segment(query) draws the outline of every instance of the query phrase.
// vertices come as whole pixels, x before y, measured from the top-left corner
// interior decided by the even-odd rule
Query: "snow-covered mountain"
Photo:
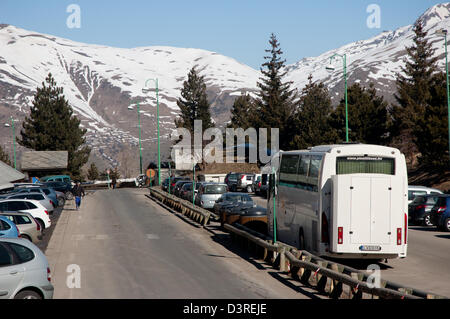
[[[125,160],[119,158],[131,153],[137,156],[138,132],[136,106],[132,112],[127,107],[140,102],[141,112],[141,122],[145,163],[156,158],[156,92],[142,93],[147,78],[159,78],[160,121],[163,144],[167,141],[178,111],[176,100],[180,95],[180,90],[189,70],[195,65],[206,80],[214,120],[220,125],[227,121],[234,98],[244,92],[256,92],[260,72],[233,59],[214,52],[197,49],[153,46],[128,49],[86,44],[25,30],[11,25],[1,24],[0,29],[0,118],[0,123],[8,122],[11,115],[21,122],[29,111],[35,91],[50,71],[58,84],[64,88],[64,93],[88,132],[87,141],[93,148],[93,155],[105,159],[113,164]],[[385,31],[370,39],[358,41],[324,53],[317,57],[304,58],[287,68],[288,72],[286,80],[292,81],[299,90],[303,89],[311,73],[314,81],[322,81],[328,86],[335,104],[343,96],[342,61],[335,59],[336,72],[330,73],[325,70],[333,53],[346,54],[349,84],[359,82],[363,85],[373,82],[378,90],[388,101],[392,101],[395,90],[395,75],[400,69],[406,56],[405,47],[412,45],[412,24],[393,31]],[[450,29],[450,2],[431,7],[420,18],[424,20],[429,39],[440,58],[439,65],[444,69],[444,40],[434,34],[437,29]],[[0,143],[11,153],[11,132],[1,124],[0,129]]]

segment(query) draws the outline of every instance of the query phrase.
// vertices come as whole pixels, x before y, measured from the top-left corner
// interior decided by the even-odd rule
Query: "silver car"
[[[195,197],[195,203],[203,208],[208,209],[213,209],[216,200],[220,198],[223,194],[227,192],[228,190],[227,184],[221,183],[203,183],[199,188],[196,196]]]
[[[42,240],[42,229],[40,225],[29,213],[23,212],[0,212],[0,216],[6,217],[10,220],[16,225],[20,232],[21,237],[30,240],[31,242],[36,243]]]
[[[4,238],[0,240],[0,298],[7,299],[49,299],[53,298],[54,287],[51,283],[51,278],[48,260],[39,248],[28,240],[19,238]]]

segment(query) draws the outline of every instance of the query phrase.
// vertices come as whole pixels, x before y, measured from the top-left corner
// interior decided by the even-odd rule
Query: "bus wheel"
[[[305,243],[303,229],[300,229],[299,234],[299,246],[298,246],[300,250],[305,250]]]

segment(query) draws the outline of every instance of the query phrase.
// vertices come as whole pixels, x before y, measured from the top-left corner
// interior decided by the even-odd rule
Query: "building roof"
[[[21,167],[22,171],[50,170],[66,169],[68,164],[68,151],[29,151],[22,154],[21,163]]]
[[[12,167],[1,161],[0,162],[0,185],[7,184],[24,179],[26,176]]]

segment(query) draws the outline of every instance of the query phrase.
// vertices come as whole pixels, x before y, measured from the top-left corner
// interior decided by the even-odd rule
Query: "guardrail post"
[[[335,299],[339,299],[341,296],[343,292],[343,289],[342,282],[336,280],[332,280],[331,283],[331,287],[330,298]],[[336,272],[341,273],[343,273],[344,267],[338,265],[334,263],[331,265],[331,269]]]
[[[286,247],[282,247],[282,248],[279,254],[280,254],[280,266],[279,268],[281,272],[285,272],[287,267],[286,266],[285,248]]]
[[[357,287],[359,286],[355,287],[349,286],[350,289],[349,294],[349,298],[354,299],[362,299],[362,290]],[[351,277],[356,280],[361,281],[363,280],[364,276],[362,273],[351,273]]]
[[[300,271],[301,275],[300,278],[300,282],[301,282],[306,285],[310,285],[309,280],[311,276],[311,270],[303,268],[302,267]],[[302,255],[302,260],[305,261],[309,262],[311,261],[311,257]]]
[[[322,275],[319,273],[317,273],[316,276],[316,286],[319,291],[323,293],[325,292],[326,284],[327,286],[328,279],[327,277]],[[320,268],[327,268],[328,262],[324,261],[319,261],[318,264]]]

